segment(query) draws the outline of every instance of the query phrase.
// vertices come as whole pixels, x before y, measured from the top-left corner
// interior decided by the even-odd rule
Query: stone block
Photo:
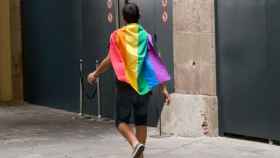
[[[214,11],[214,0],[175,0],[174,3],[174,25],[175,23],[174,30],[177,31],[183,31],[191,33],[213,33]]]
[[[185,31],[185,23],[186,17],[185,19],[186,12],[185,14],[186,8],[186,1],[184,0],[173,0],[173,13],[174,29],[176,31]]]
[[[216,96],[216,65],[214,64],[202,64],[200,65],[199,66],[199,80],[200,90],[199,94],[201,95]]]
[[[174,47],[175,79],[175,91],[180,93],[195,94],[212,95],[216,95],[216,82],[215,59],[215,51],[213,37],[214,36],[212,33],[208,34],[196,33],[184,33],[182,32],[174,34]]]
[[[213,40],[214,36],[214,34],[212,33],[208,33],[206,34],[197,34],[198,37],[196,43],[197,41],[196,54],[200,65],[203,64],[215,64],[215,57],[216,59],[215,52],[215,47],[214,45],[215,41]]]
[[[214,137],[218,136],[219,131],[217,130],[219,129],[218,122],[218,101],[217,97],[206,97],[204,100],[207,106],[206,105],[205,113],[207,117],[207,121],[208,129],[207,127],[208,133],[207,131],[207,136],[211,136]]]
[[[199,94],[200,93],[199,70],[197,67],[192,66],[192,64],[191,63],[187,63],[185,64],[175,64],[175,69],[174,73],[175,77],[175,91],[179,93],[195,94]]]
[[[212,8],[214,1],[212,0],[186,0],[186,26],[185,31],[190,32],[201,32],[208,33],[212,32],[213,18],[213,16],[212,16],[214,12],[213,7]]]
[[[198,76],[199,74],[199,70],[197,66],[195,65],[196,59],[195,51],[194,50],[196,46],[196,40],[193,35],[192,37],[190,34],[182,33],[178,33],[174,35],[174,64],[175,72],[174,70],[175,78],[175,88],[176,92],[186,93],[193,94],[199,94],[199,80]]]
[[[206,135],[209,136],[218,136],[218,110],[217,97],[206,96],[198,95],[187,95],[175,93],[171,95],[172,101],[170,106],[165,106],[162,112],[161,118],[162,120],[162,130],[164,134],[181,136],[190,137],[198,137]]]

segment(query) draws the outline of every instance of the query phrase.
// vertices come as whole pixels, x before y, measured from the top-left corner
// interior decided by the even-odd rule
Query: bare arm
[[[107,71],[111,66],[111,63],[109,54],[104,58],[106,59],[103,59],[101,63],[99,65],[95,71],[95,75],[98,77],[99,76],[103,73]]]
[[[111,67],[111,63],[109,53],[102,61],[98,66],[96,70],[88,75],[88,82],[91,84],[93,84],[100,75],[105,72]]]
[[[171,100],[168,90],[166,83],[164,83],[160,85],[160,88],[163,95],[165,99],[165,103],[168,105],[169,105]]]

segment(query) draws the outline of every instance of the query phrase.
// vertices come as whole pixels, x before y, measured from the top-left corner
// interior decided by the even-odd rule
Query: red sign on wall
[[[113,21],[113,15],[110,11],[107,16],[107,19],[109,23],[112,23]]]
[[[114,19],[113,12],[113,0],[107,0],[107,3],[106,3],[108,11],[107,17],[107,21],[110,23],[112,23]]]
[[[162,6],[166,8],[168,5],[168,0],[162,0]]]
[[[162,22],[165,23],[169,22],[168,21],[168,9],[167,11],[168,7],[168,0],[162,0],[162,9],[163,9],[162,13],[162,17],[160,18],[162,18]]]
[[[167,11],[164,11],[162,15],[162,21],[165,23],[169,22],[168,21],[168,15]]]
[[[107,7],[108,9],[112,9],[113,5],[113,1],[111,0],[107,0]]]

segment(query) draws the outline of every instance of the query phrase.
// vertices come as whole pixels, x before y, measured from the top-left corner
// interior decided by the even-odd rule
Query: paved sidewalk
[[[115,129],[112,122],[107,122],[99,123],[95,121],[79,119],[76,114],[44,107],[27,105],[29,106],[5,107],[0,107],[0,158],[129,158],[130,152],[129,146],[119,135]],[[262,143],[224,138],[210,138],[206,137],[198,138],[190,138],[170,137],[160,138],[156,137],[157,132],[151,129],[151,136],[148,141],[145,158],[280,158],[280,147]]]

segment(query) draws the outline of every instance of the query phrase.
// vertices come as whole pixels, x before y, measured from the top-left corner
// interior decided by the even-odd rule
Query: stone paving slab
[[[131,150],[125,140],[119,136],[112,122],[99,122],[91,120],[80,119],[77,114],[39,106],[25,105],[27,106],[5,107],[0,107],[0,158],[129,158]],[[280,147],[263,143],[235,139],[223,138],[215,138],[203,137],[197,138],[167,137],[157,137],[158,133],[154,129],[150,129],[151,133],[147,146],[145,154],[145,158],[280,158]]]

